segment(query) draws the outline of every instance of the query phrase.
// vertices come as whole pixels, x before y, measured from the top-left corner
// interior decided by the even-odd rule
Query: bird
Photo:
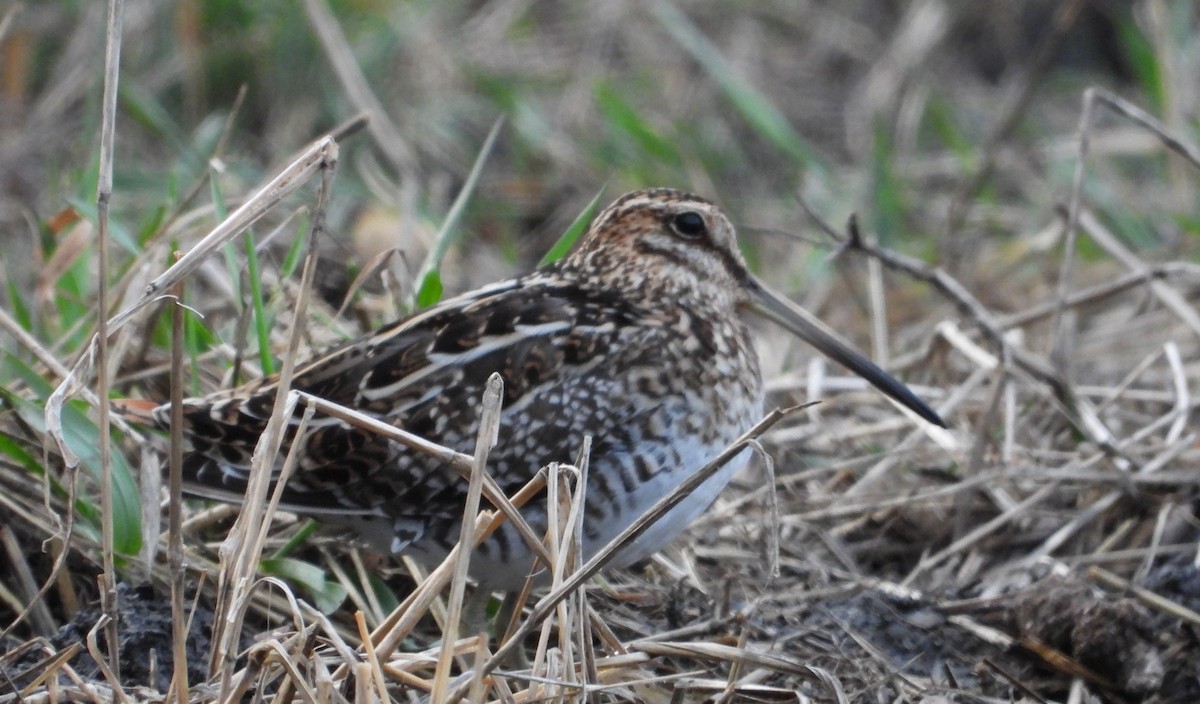
[[[550,461],[572,462],[587,436],[591,439],[582,530],[584,561],[763,417],[764,391],[748,313],[773,321],[858,375],[927,422],[944,427],[944,420],[909,388],[880,368],[810,314],[751,275],[729,218],[713,201],[677,189],[655,188],[630,192],[616,199],[595,218],[570,255],[531,272],[452,297],[296,365],[291,386],[461,452],[474,452],[484,385],[495,372],[504,380],[500,428],[486,467],[502,490],[512,494]],[[297,443],[300,461],[282,491],[284,509],[354,529],[363,541],[385,553],[405,554],[432,567],[445,557],[458,539],[468,484],[443,462],[332,417],[315,417],[304,434],[296,437],[297,414],[280,456]],[[279,379],[270,375],[242,386],[183,401],[186,492],[236,502],[247,486],[253,450],[272,413]],[[608,567],[628,566],[660,550],[704,511],[750,457],[747,449],[615,555]],[[502,528],[477,547],[471,558],[471,575],[495,591],[519,590],[530,571],[534,554],[514,530]],[[169,403],[138,412],[142,421],[166,429],[169,425]],[[532,527],[546,529],[545,497],[521,509]]]

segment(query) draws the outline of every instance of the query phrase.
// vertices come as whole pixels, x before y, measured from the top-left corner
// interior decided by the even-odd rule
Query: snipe
[[[802,309],[768,290],[748,272],[728,217],[712,202],[674,189],[629,192],[599,214],[574,253],[556,264],[455,297],[298,366],[291,386],[365,413],[468,454],[475,444],[481,395],[488,376],[498,371],[504,379],[504,408],[498,444],[490,456],[489,469],[502,489],[514,492],[548,461],[572,461],[585,435],[593,437],[583,532],[585,559],[757,421],[763,412],[763,392],[758,361],[743,314],[753,311],[780,324],[930,422],[943,426],[940,417],[901,383],[862,356]],[[365,431],[326,417],[300,439],[303,461],[285,488],[285,505],[299,513],[353,525],[365,539],[387,552],[406,552],[423,562],[440,559],[457,539],[466,486],[449,468]],[[239,388],[184,402],[190,449],[186,481],[191,492],[234,501],[244,490],[252,452],[273,408],[275,379],[268,378]],[[627,565],[660,549],[712,502],[746,458],[729,464],[616,557],[615,565]],[[515,534],[501,530],[472,557],[472,572],[494,589],[518,588],[530,569],[532,554]],[[535,528],[545,523],[544,504],[524,509]],[[160,406],[149,417],[166,428],[169,406]]]

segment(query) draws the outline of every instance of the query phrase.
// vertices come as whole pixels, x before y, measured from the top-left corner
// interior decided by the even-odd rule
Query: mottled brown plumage
[[[762,382],[744,313],[753,310],[784,325],[930,421],[942,421],[908,389],[849,348],[807,314],[766,290],[747,271],[729,221],[714,203],[668,188],[627,193],[598,216],[573,255],[524,276],[468,292],[298,366],[291,386],[360,411],[460,451],[472,452],[484,383],[494,371],[504,378],[504,406],[499,439],[488,466],[502,489],[513,492],[549,461],[572,461],[588,434],[593,438],[584,528],[584,551],[590,555],[755,422],[762,413]],[[285,503],[295,511],[354,525],[365,538],[385,549],[430,561],[443,555],[457,539],[466,486],[449,467],[340,421],[319,416],[301,442],[302,464],[286,486]],[[251,454],[272,410],[276,381],[268,379],[184,403],[191,453],[187,462],[187,484],[196,493],[234,500],[244,491]],[[705,509],[745,459],[731,463],[620,554],[616,562],[626,564],[658,549]],[[533,555],[512,532],[500,531],[475,557],[473,572],[493,587],[513,588],[528,574]],[[544,507],[535,502],[526,510],[534,527],[544,524]],[[152,415],[165,428],[170,408],[162,405]]]

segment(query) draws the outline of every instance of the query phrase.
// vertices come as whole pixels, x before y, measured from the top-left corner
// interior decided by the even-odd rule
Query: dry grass
[[[98,4],[69,12],[31,4],[0,15],[4,108],[17,117],[0,136],[4,273],[0,522],[0,702],[305,700],[632,701],[1195,701],[1200,695],[1200,572],[1195,379],[1200,378],[1196,204],[1197,16],[1190,3],[1147,0],[1114,21],[1132,59],[1115,75],[1099,50],[1068,69],[1055,46],[1112,48],[1082,2],[1059,3],[1035,32],[1002,3],[974,12],[943,2],[763,3],[742,14],[721,5],[583,3],[543,10],[513,2],[376,9],[386,33],[345,9],[310,0],[299,14],[249,32],[204,16],[201,3],[128,3],[123,19],[125,103],[116,111],[116,85],[78,67],[105,55]],[[487,475],[488,432],[472,457],[379,427],[414,449],[452,460],[484,510],[464,515],[464,534],[485,535],[538,491],[558,510],[549,536],[534,536],[552,579],[490,637],[461,633],[467,549],[430,572],[313,536],[258,484],[245,512],[162,499],[159,454],[117,418],[120,456],[140,468],[145,517],[123,515],[120,485],[69,467],[71,433],[106,425],[105,388],[163,398],[225,387],[280,363],[283,376],[310,352],[396,315],[435,286],[455,289],[497,278],[536,258],[607,179],[610,194],[628,185],[682,185],[718,198],[743,222],[760,270],[913,384],[953,425],[948,432],[915,423],[770,330],[760,345],[773,406],[826,402],[766,420],[742,440],[763,455],[669,553],[635,570],[595,577],[605,558],[580,559],[577,491],[588,460],[547,466],[519,496],[503,497]],[[223,66],[211,48],[225,29],[264,56],[235,99],[203,95],[238,82],[203,76]],[[371,423],[282,383],[276,420],[296,406]],[[91,143],[72,136],[115,120],[115,140],[89,172]],[[838,277],[827,273],[799,229],[815,231],[835,249]],[[365,132],[312,141],[361,110],[373,114]],[[996,55],[981,49],[979,26],[1011,28]],[[332,115],[318,114],[319,97],[298,91],[320,73]],[[279,423],[262,438],[260,463],[275,465]],[[141,555],[118,554],[127,520],[141,539]],[[177,299],[204,316],[212,341],[183,314]],[[106,346],[87,346],[99,323],[110,331]],[[318,262],[356,261],[360,276]],[[165,534],[157,528],[162,503],[173,520]],[[176,49],[156,42],[165,22]]]

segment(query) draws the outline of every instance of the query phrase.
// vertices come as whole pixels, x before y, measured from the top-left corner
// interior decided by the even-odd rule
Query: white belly
[[[616,567],[624,567],[646,558],[664,547],[708,508],[737,472],[748,463],[750,451],[745,450],[716,471],[713,475],[639,535],[632,543],[624,548],[608,565]],[[691,474],[682,472],[662,473],[639,488],[634,499],[642,508],[635,516],[631,512],[605,529],[598,540],[585,540],[584,548],[587,559],[635,521],[643,513],[660,500],[670,495]],[[685,465],[696,472],[723,450],[723,446],[698,447],[694,452],[686,452]]]

